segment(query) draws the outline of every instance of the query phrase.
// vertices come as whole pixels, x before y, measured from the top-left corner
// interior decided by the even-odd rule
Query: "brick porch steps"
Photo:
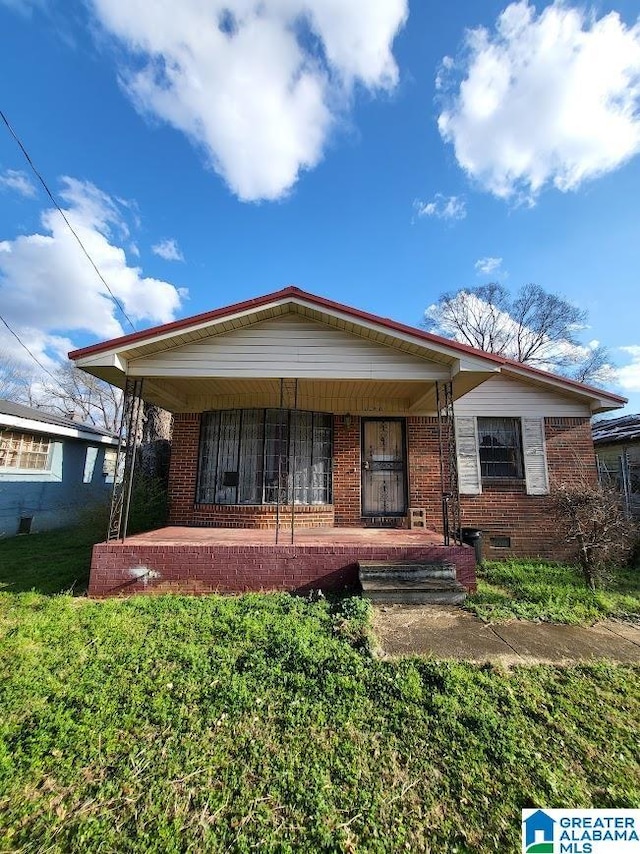
[[[362,586],[364,596],[374,602],[393,604],[460,604],[466,597],[466,588],[456,580],[456,565],[442,562],[400,561],[389,561],[359,561],[359,579]]]

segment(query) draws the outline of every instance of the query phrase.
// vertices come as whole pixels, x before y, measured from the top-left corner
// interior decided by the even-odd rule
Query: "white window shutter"
[[[549,493],[549,485],[544,432],[544,418],[528,418],[524,417],[522,421],[523,433],[523,452],[527,495],[544,495]]]
[[[456,445],[458,465],[458,474],[459,490],[461,494],[473,495],[480,494],[482,490],[480,467],[478,450],[477,429],[475,417],[460,416],[455,418],[456,432]]]

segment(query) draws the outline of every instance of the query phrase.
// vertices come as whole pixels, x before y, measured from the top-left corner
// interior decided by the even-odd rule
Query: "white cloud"
[[[488,256],[477,260],[475,263],[475,270],[480,274],[490,274],[500,270],[503,259],[500,257],[494,257]]]
[[[20,170],[7,169],[0,177],[0,189],[2,189],[14,191],[27,198],[32,198],[36,196],[36,188],[26,173]]]
[[[184,257],[175,239],[165,239],[152,246],[152,252],[167,261],[184,261]]]
[[[74,347],[71,337],[75,332],[89,333],[101,339],[123,334],[125,321],[73,236],[55,209],[47,209],[41,214],[42,232],[0,241],[0,302],[7,321],[45,366],[49,367]],[[63,208],[68,219],[113,292],[134,322],[147,321],[162,323],[173,320],[184,293],[168,282],[144,276],[140,268],[129,265],[123,248],[117,244],[116,238],[127,239],[129,229],[122,206],[92,184],[67,177],[62,179],[61,197],[66,204]],[[23,361],[28,357],[4,327],[0,331],[0,349]]]
[[[127,47],[130,60],[120,68],[121,83],[139,111],[171,124],[204,150],[209,163],[243,201],[281,198],[295,183],[301,171],[318,165],[335,121],[347,107],[357,83],[370,91],[394,89],[399,75],[391,46],[408,15],[407,0],[211,0],[205,4],[202,0],[159,0],[151,5],[147,0],[90,0],[101,25]]]
[[[640,345],[621,346],[619,349],[631,356],[631,363],[627,365],[617,368],[617,380],[619,385],[627,392],[640,392]]]
[[[457,63],[446,57],[435,81],[445,104],[437,122],[443,139],[453,144],[458,163],[469,175],[498,197],[532,202],[547,183],[563,191],[574,190],[585,181],[616,169],[640,151],[640,23],[627,27],[615,11],[597,19],[594,14],[558,1],[548,6],[537,17],[535,8],[524,0],[510,4],[498,17],[494,31],[480,27],[466,32],[465,50]]]
[[[462,197],[454,196],[445,196],[438,192],[430,202],[426,202],[416,199],[413,205],[414,209],[419,217],[435,217],[439,219],[450,220],[460,220],[466,218],[466,202]]]

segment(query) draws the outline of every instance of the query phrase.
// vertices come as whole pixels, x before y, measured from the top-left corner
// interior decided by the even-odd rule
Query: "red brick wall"
[[[169,474],[169,524],[174,525],[195,525],[219,527],[274,528],[276,524],[276,505],[200,505],[195,503],[196,493],[201,414],[194,413],[175,415]],[[304,528],[334,525],[334,508],[330,505],[296,506],[294,526]],[[280,508],[280,525],[283,529],[291,525],[291,507]],[[357,460],[356,468],[359,476],[359,444],[356,444]],[[359,516],[359,480],[357,499]],[[356,426],[356,438],[359,434]]]
[[[345,417],[337,415],[334,419],[333,497],[335,513],[335,525],[339,527],[357,527],[362,524],[361,509],[361,457],[360,452],[361,420],[356,416]]]
[[[98,544],[93,549],[89,596],[126,595],[143,592],[224,593],[282,590],[302,592],[320,588],[327,591],[358,588],[358,560],[421,560],[427,562],[455,562],[457,579],[471,591],[475,590],[475,563],[473,551],[466,547],[423,546],[355,544],[223,546],[219,545],[189,544],[157,545],[115,542]],[[142,576],[149,571],[146,581]]]
[[[548,497],[527,495],[523,483],[486,486],[480,496],[461,496],[462,525],[483,529],[484,554],[492,559],[511,555],[562,558],[562,551],[554,537],[555,524],[551,518]],[[176,415],[169,480],[170,496],[170,523],[176,525],[210,525],[224,527],[272,527],[275,523],[275,507],[231,507],[195,504],[200,416],[196,414]],[[360,418],[352,415],[348,425],[344,416],[334,416],[333,507],[296,508],[296,525],[307,527],[334,524],[339,527],[357,527],[363,524],[360,505],[361,497]],[[424,507],[427,511],[427,526],[438,531],[442,530],[438,433],[437,419],[430,417],[408,417],[407,423],[409,507]],[[589,418],[546,418],[545,429],[550,482],[572,481],[583,472],[595,480],[597,476]],[[491,537],[510,537],[510,548],[493,547],[490,542]],[[284,525],[288,522],[289,512],[286,507],[281,512]]]
[[[562,559],[566,551],[555,532],[558,527],[552,516],[547,496],[526,495],[525,484],[484,486],[480,496],[461,496],[462,526],[481,528],[483,532],[484,555],[491,559],[512,556],[538,556],[549,559]],[[596,480],[597,476],[589,418],[546,418],[545,423],[546,449],[550,484],[573,481],[585,475]],[[510,548],[491,546],[491,537],[510,537]]]
[[[275,505],[203,505],[195,506],[192,516],[192,522],[196,525],[231,528],[247,528],[254,529],[275,528],[278,512]],[[296,505],[295,509],[294,528],[308,528],[334,526],[334,510],[332,505]],[[279,524],[281,529],[291,527],[292,515],[291,506],[282,506],[279,512]]]
[[[175,414],[172,440],[168,487],[169,495],[169,523],[173,525],[188,525],[192,523],[197,479],[199,437],[200,433],[200,413]]]
[[[407,421],[408,467],[408,481],[409,507],[426,508],[426,525],[432,529],[442,532],[441,482],[440,465],[438,419],[434,417],[409,417]]]

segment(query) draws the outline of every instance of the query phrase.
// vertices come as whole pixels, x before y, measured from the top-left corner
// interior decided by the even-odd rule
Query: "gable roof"
[[[28,430],[32,432],[38,432],[100,442],[102,444],[117,444],[117,438],[116,434],[101,428],[80,423],[70,418],[57,415],[44,410],[31,407],[4,399],[0,399],[0,426]]]
[[[288,302],[309,307],[352,321],[355,326],[371,325],[394,336],[409,339],[419,345],[453,357],[467,357],[483,363],[488,371],[504,372],[523,379],[554,387],[559,391],[571,392],[601,402],[600,409],[614,408],[624,405],[626,398],[598,388],[566,378],[496,354],[490,353],[456,341],[304,291],[294,286],[288,286],[278,291],[230,305],[75,350],[69,353],[69,358],[75,361],[91,359],[107,353],[115,355],[134,349],[217,324],[228,318],[243,314],[258,312],[271,306]]]

